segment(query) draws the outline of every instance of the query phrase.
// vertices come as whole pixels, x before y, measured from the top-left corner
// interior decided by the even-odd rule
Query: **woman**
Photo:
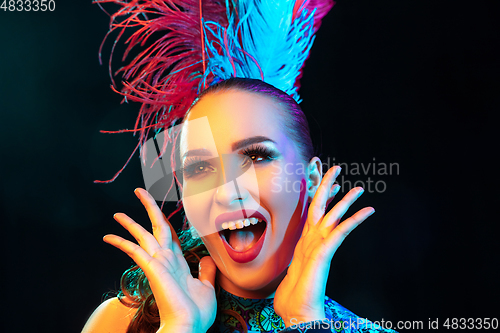
[[[323,177],[320,159],[314,155],[307,122],[298,104],[300,98],[298,94],[300,73],[322,18],[334,4],[331,0],[207,1],[183,0],[103,0],[98,2],[112,2],[121,7],[111,18],[110,31],[121,30],[118,40],[127,28],[138,28],[127,40],[126,55],[135,46],[143,46],[152,35],[160,37],[121,70],[125,82],[121,92],[127,99],[143,103],[135,130],[141,133],[139,145],[144,147],[150,129],[157,131],[168,128],[169,138],[177,137],[179,166],[174,178],[181,189],[181,205],[186,215],[186,227],[179,239],[151,195],[141,188],[134,191],[148,212],[153,232],[149,233],[125,214],[119,213],[113,217],[137,240],[138,245],[115,235],[106,235],[103,240],[129,255],[139,266],[123,274],[121,295],[100,305],[86,325],[83,332],[264,332],[293,331],[299,323],[307,328],[324,320],[323,331],[369,331],[370,325],[324,295],[332,256],[348,234],[375,211],[370,207],[364,208],[339,224],[347,209],[364,191],[355,187],[326,214],[325,209],[340,188],[334,182],[340,171],[339,167],[331,168]],[[171,135],[172,127],[178,119],[182,120],[180,135]],[[142,157],[147,156],[146,149],[141,149]],[[163,158],[167,144],[166,140],[162,150]]]
[[[287,94],[259,80],[230,79],[209,88],[200,95],[185,117],[180,137],[179,154],[182,165],[183,205],[188,221],[199,234],[210,255],[199,260],[199,276],[192,276],[175,233],[151,196],[143,188],[134,191],[147,210],[152,224],[153,234],[149,233],[125,214],[119,213],[113,217],[137,240],[138,245],[115,235],[106,235],[103,240],[128,254],[143,269],[154,297],[153,308],[146,296],[137,301],[137,291],[127,290],[121,300],[114,298],[104,303],[94,312],[83,332],[204,332],[247,331],[271,331],[292,330],[299,324],[306,328],[322,322],[323,331],[377,331],[370,322],[365,322],[324,295],[332,256],[348,234],[375,211],[370,207],[363,208],[340,224],[340,220],[350,206],[363,192],[362,188],[353,188],[328,213],[324,210],[341,187],[333,182],[341,170],[338,166],[330,169],[323,177],[319,158],[313,156],[311,141],[306,120],[297,103]],[[242,325],[234,325],[229,317],[216,312],[219,304],[240,302],[251,301],[250,310],[232,314]],[[214,286],[220,286],[223,300],[218,303]],[[155,313],[156,305],[160,316],[149,320],[147,312]],[[263,316],[274,322],[265,328]],[[209,126],[200,126],[199,120],[207,121]],[[140,311],[136,313],[137,303],[141,303]],[[252,314],[252,308],[260,309]]]

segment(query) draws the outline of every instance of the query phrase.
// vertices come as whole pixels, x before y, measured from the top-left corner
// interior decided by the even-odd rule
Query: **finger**
[[[321,220],[325,212],[326,204],[333,184],[341,169],[339,166],[335,166],[327,171],[327,172],[322,180],[320,185],[311,203],[308,213],[308,222],[314,224]]]
[[[179,282],[174,276],[179,276],[179,266],[164,257],[163,262],[151,256],[142,248],[132,242],[115,235],[106,235],[103,239],[105,242],[123,251],[143,270],[147,278],[154,296],[160,295],[165,297],[157,297],[158,309],[167,308],[172,304],[166,304],[166,299],[176,299],[175,294],[179,292],[175,286],[179,286]],[[189,274],[189,270],[180,268],[185,274]]]
[[[338,184],[334,184],[330,191],[330,193],[328,196],[328,200],[326,203],[325,208],[328,207],[328,206],[339,192],[340,188],[340,185]],[[309,225],[307,222],[304,226],[304,229],[302,229],[302,235],[308,234],[307,233],[309,229]],[[323,213],[324,215],[324,210]]]
[[[340,185],[336,184],[335,183],[331,189],[328,200],[327,199],[326,208],[332,202],[336,195],[339,191],[341,187]]]
[[[329,194],[329,198],[327,202],[325,207],[329,207],[328,206],[332,201],[335,197],[336,195],[339,191],[341,187],[340,185],[336,184],[334,184]],[[308,232],[309,226],[310,225],[306,223],[304,226],[303,230],[302,235],[304,235]]]
[[[115,235],[107,235],[102,238],[105,242],[119,249],[128,255],[144,272],[154,293],[156,293],[154,289],[164,284],[169,285],[172,283],[171,278],[171,274],[175,274],[178,269],[175,265],[173,267],[170,262],[161,262],[150,255],[141,247],[134,243]],[[164,279],[163,283],[158,280],[159,275]]]
[[[214,288],[215,282],[216,270],[216,266],[213,260],[210,256],[205,256],[200,260],[199,267],[199,275],[198,277],[201,282],[208,286],[210,284]]]
[[[103,241],[119,249],[125,253],[131,258],[146,272],[148,265],[150,265],[153,259],[143,248],[132,242],[122,238],[122,237],[114,235],[106,235],[103,237]]]
[[[164,219],[168,225],[170,229],[171,234],[173,242],[179,246],[175,248],[181,249],[181,244],[177,234],[173,227],[168,220],[164,213],[162,212]]]
[[[112,216],[121,225],[134,237],[141,247],[151,255],[159,249],[161,248],[155,237],[152,235],[141,226],[132,219],[123,213],[117,213]]]
[[[151,221],[152,225],[153,234],[162,248],[170,248],[172,245],[172,235],[176,232],[171,233],[173,229],[168,221],[164,216],[153,197],[145,190],[141,188],[136,188],[134,192],[146,209],[149,217]]]
[[[376,211],[373,207],[367,207],[360,210],[352,216],[341,223],[329,234],[325,241],[325,243],[328,249],[330,258],[333,256],[338,248],[342,243],[347,236],[358,226]]]
[[[332,226],[336,227],[341,219],[348,209],[363,193],[364,189],[360,187],[357,187],[350,190],[326,215],[322,222],[322,226],[327,228]]]

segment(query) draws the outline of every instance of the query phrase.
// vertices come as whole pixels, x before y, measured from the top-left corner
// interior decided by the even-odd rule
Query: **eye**
[[[277,155],[278,154],[268,147],[262,146],[252,146],[245,149],[240,153],[247,156],[241,166],[247,166],[250,161],[255,164],[258,163],[263,163],[274,160]]]
[[[266,158],[256,154],[252,154],[247,156],[254,162],[261,162],[261,161],[266,159]]]
[[[202,175],[205,174],[216,171],[214,167],[209,163],[206,161],[201,160],[198,158],[190,158],[192,159],[187,159],[182,170],[183,175],[185,178],[189,178]]]

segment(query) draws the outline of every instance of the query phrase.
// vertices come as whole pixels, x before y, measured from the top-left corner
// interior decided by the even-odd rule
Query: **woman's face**
[[[190,111],[183,126],[180,144],[181,161],[183,168],[183,204],[188,219],[198,232],[220,271],[217,278],[222,288],[238,296],[254,298],[271,296],[282,279],[291,260],[296,243],[300,237],[305,220],[308,197],[306,187],[307,165],[300,156],[295,145],[283,129],[286,123],[279,105],[270,98],[259,94],[236,90],[230,90],[205,95]]]

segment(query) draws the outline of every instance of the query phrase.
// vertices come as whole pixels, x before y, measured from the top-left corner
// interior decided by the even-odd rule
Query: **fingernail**
[[[134,190],[134,194],[138,197],[140,197],[141,193],[140,195],[140,191],[139,188],[137,188]]]
[[[333,177],[337,177],[339,174],[341,170],[341,167],[338,167],[335,173],[335,176]]]
[[[375,209],[371,210],[373,211],[367,216],[370,216],[374,214],[375,213]]]
[[[337,185],[337,187],[333,189],[332,196],[336,195],[339,191],[341,187],[340,185]]]
[[[364,189],[362,188],[361,187],[358,193],[357,197],[361,196],[364,192]]]

